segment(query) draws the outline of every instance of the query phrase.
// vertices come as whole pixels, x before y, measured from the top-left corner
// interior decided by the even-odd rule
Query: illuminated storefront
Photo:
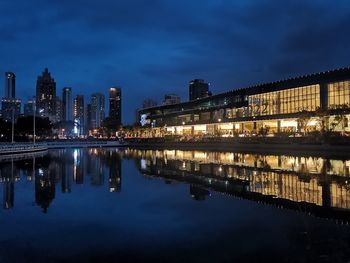
[[[158,106],[140,110],[139,114],[142,127],[153,129],[163,128],[165,132],[157,133],[157,136],[171,135],[186,136],[218,136],[227,137],[244,135],[273,135],[281,132],[294,133],[299,132],[303,133],[324,130],[340,132],[350,132],[348,121],[350,114],[350,68],[342,69],[258,85],[238,90],[233,90],[202,99],[171,105]]]

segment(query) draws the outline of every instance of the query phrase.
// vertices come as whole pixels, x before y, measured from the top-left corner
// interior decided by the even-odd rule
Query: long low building
[[[350,67],[341,69],[313,74],[234,90],[204,98],[177,104],[152,107],[138,110],[141,126],[148,128],[143,130],[142,136],[160,137],[165,135],[198,136],[208,135],[229,137],[230,136],[260,134],[274,134],[280,132],[294,133],[299,132],[303,133],[322,130],[346,133],[350,131],[348,121],[350,117]]]

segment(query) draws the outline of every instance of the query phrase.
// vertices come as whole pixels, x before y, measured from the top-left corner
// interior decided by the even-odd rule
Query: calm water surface
[[[24,156],[0,157],[0,191],[3,197],[0,213],[0,262],[228,262],[349,262],[350,256],[350,160],[329,159],[314,157],[260,155],[197,151],[146,150],[103,148],[93,149],[71,149],[51,150],[45,153]]]

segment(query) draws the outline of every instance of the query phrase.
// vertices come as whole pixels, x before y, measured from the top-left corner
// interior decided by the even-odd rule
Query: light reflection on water
[[[0,262],[57,262],[70,259],[75,262],[113,261],[118,260],[165,261],[242,261],[260,259],[264,261],[311,261],[340,262],[348,259],[350,230],[348,226],[350,219],[350,160],[330,159],[317,157],[261,155],[226,152],[95,148],[91,149],[60,149],[28,156],[0,157],[0,178],[4,209],[0,213]],[[23,253],[16,253],[19,248]]]

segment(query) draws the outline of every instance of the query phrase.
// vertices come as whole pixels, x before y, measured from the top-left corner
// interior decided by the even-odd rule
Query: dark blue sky
[[[87,97],[94,92],[103,92],[107,97],[107,89],[112,86],[121,86],[123,94],[123,123],[130,123],[134,121],[135,111],[146,97],[154,98],[160,103],[165,93],[178,93],[184,101],[188,99],[188,81],[194,78],[202,78],[211,83],[211,87],[213,94],[258,83],[271,81],[350,65],[350,5],[345,1],[300,0],[290,1],[175,0],[139,0],[135,1],[101,0],[61,1],[33,0],[13,0],[0,2],[0,72],[11,71],[15,72],[17,77],[17,95],[25,101],[34,94],[37,76],[48,66],[57,83],[57,94],[61,95],[62,87],[67,86],[73,87],[73,94],[82,93]],[[2,80],[0,95],[4,95]]]

